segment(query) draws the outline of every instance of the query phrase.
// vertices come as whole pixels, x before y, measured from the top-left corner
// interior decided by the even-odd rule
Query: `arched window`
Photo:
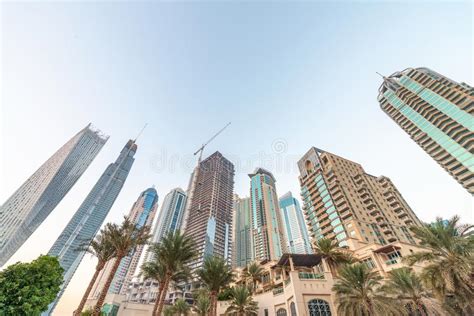
[[[310,301],[309,301],[308,305],[309,311],[309,316],[331,316],[330,306],[329,305],[326,301],[319,299],[314,299]]]
[[[282,308],[281,308],[277,310],[276,315],[277,316],[286,316],[287,314],[286,309]]]
[[[291,316],[297,316],[296,307],[294,302],[291,302],[290,306],[290,310]]]

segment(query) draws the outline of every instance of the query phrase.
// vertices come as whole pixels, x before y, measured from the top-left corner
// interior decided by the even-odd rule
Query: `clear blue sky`
[[[127,212],[141,191],[154,184],[162,198],[174,186],[186,188],[194,161],[192,154],[198,146],[229,120],[233,124],[206,149],[206,155],[218,149],[237,164],[235,192],[248,196],[249,184],[247,173],[259,164],[274,172],[280,196],[289,190],[299,196],[296,161],[313,145],[361,163],[368,173],[390,177],[422,220],[431,221],[437,216],[462,215],[464,221],[473,223],[472,200],[468,193],[426,154],[393,122],[380,110],[376,98],[381,79],[375,72],[386,74],[409,67],[427,66],[455,80],[473,84],[473,2],[347,2],[325,3],[259,2],[132,2],[98,1],[43,3],[1,3],[1,178],[0,204],[61,145],[90,121],[112,137],[95,161],[68,195],[11,261],[32,259],[48,250],[108,163],[115,159],[126,140],[135,136],[145,122],[149,124],[140,140],[135,165],[123,190],[107,220],[117,220]],[[93,260],[86,257],[58,308],[56,315],[69,315],[92,274]]]

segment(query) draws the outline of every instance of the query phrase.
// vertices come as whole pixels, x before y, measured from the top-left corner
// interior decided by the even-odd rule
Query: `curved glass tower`
[[[93,129],[90,123],[66,143],[43,164],[0,208],[0,268],[15,253],[46,218],[59,203],[81,176],[97,155],[109,137],[102,135],[100,131]]]
[[[85,251],[78,251],[81,245],[93,239],[111,208],[121,190],[134,162],[134,156],[138,147],[133,140],[129,140],[114,163],[110,164],[100,178],[51,248],[47,255],[57,256],[64,271],[64,282],[56,300],[50,306],[49,310],[43,314],[48,316],[56,305],[70,281],[85,254]]]

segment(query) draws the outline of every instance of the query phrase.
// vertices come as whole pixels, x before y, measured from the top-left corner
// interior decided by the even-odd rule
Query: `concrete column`
[[[291,255],[289,256],[290,270],[293,271],[295,270],[294,267],[293,259],[292,259]]]

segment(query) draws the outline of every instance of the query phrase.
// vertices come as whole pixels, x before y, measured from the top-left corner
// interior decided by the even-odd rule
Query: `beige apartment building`
[[[371,243],[383,246],[397,241],[415,245],[415,240],[409,227],[413,225],[421,225],[419,220],[390,179],[384,176],[377,177],[366,173],[361,165],[357,163],[325,151],[312,147],[298,162],[303,208],[307,222],[313,241],[323,237],[337,240],[340,246],[354,250]]]

